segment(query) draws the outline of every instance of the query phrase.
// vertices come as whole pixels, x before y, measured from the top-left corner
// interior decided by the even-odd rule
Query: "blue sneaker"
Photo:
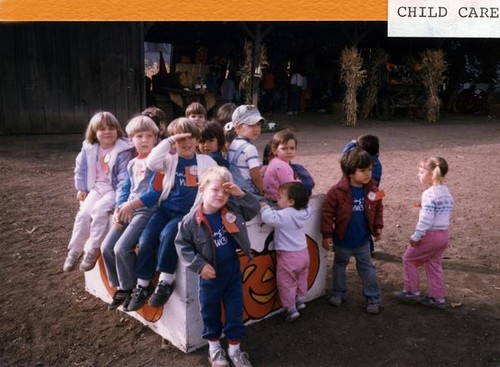
[[[446,305],[446,304],[445,300],[438,300],[434,298],[429,296],[426,296],[420,300],[419,303],[425,306],[442,310],[445,309]]]

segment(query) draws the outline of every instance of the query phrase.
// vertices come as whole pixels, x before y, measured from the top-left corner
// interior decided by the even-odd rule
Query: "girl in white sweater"
[[[403,256],[404,276],[404,290],[395,292],[397,298],[417,300],[423,305],[440,309],[445,308],[444,285],[444,277],[442,267],[442,256],[448,244],[449,236],[448,228],[453,207],[453,199],[446,185],[442,184],[442,180],[448,171],[448,164],[442,157],[431,157],[420,162],[418,175],[419,181],[426,189],[422,195],[419,219],[415,231],[410,238],[409,244]],[[428,295],[423,298],[420,293],[420,281],[418,268],[423,265],[425,269],[428,286]]]

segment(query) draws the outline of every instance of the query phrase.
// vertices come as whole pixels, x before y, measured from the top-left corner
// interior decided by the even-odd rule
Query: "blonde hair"
[[[126,132],[130,140],[136,133],[146,131],[152,132],[154,135],[158,136],[159,132],[159,129],[155,122],[149,117],[144,115],[140,115],[131,119],[126,126]]]
[[[222,166],[213,166],[208,168],[203,172],[201,176],[199,185],[199,189],[203,189],[209,182],[216,180],[222,183],[233,182],[232,175],[228,169]]]
[[[201,135],[200,130],[197,124],[193,121],[187,118],[181,117],[172,121],[168,126],[167,131],[170,136],[182,133],[190,133],[193,138],[200,140]]]
[[[95,114],[91,119],[87,127],[85,135],[85,139],[88,143],[93,144],[98,142],[97,135],[97,131],[107,126],[113,128],[117,130],[117,140],[125,136],[123,129],[117,119],[112,113],[106,111],[102,111]]]
[[[427,169],[432,172],[432,180],[434,185],[440,184],[442,180],[446,175],[448,171],[448,165],[445,159],[436,155],[435,157],[430,157],[425,159],[421,161],[419,167]]]

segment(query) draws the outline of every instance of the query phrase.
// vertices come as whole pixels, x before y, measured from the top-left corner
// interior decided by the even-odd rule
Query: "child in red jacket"
[[[333,288],[329,303],[334,306],[340,306],[346,299],[346,268],[351,256],[355,256],[357,272],[361,279],[364,294],[367,302],[366,311],[371,314],[378,314],[380,307],[380,289],[378,284],[375,265],[371,262],[370,249],[370,238],[372,235],[377,242],[381,237],[381,230],[383,226],[383,207],[382,202],[383,192],[378,190],[377,186],[371,178],[372,168],[372,161],[369,153],[359,148],[355,148],[341,158],[342,179],[328,191],[322,209],[321,232],[323,236],[323,247],[328,250],[332,245],[334,250],[333,279]]]

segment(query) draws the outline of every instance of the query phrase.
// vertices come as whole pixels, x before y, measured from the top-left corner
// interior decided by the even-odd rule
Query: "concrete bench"
[[[201,338],[202,324],[198,300],[198,275],[188,270],[179,262],[176,273],[175,290],[165,306],[157,308],[150,307],[146,304],[141,310],[127,313],[143,323],[184,352],[191,352],[205,345],[206,341]],[[252,247],[255,252],[255,258],[251,260],[242,254],[240,254],[244,296],[244,310],[243,315],[246,323],[257,322],[280,311],[281,305],[276,285],[275,260],[275,252],[272,248],[272,228],[264,224],[258,216],[247,224]],[[312,217],[306,228],[308,247],[311,259],[308,281],[308,292],[306,296],[306,302],[323,295],[325,290],[327,259],[327,252],[321,247],[321,237],[319,229],[323,196],[314,196],[311,200]],[[100,258],[96,267],[91,271],[85,273],[85,287],[88,292],[100,298],[107,303],[111,302],[114,289],[109,286],[102,258]]]

